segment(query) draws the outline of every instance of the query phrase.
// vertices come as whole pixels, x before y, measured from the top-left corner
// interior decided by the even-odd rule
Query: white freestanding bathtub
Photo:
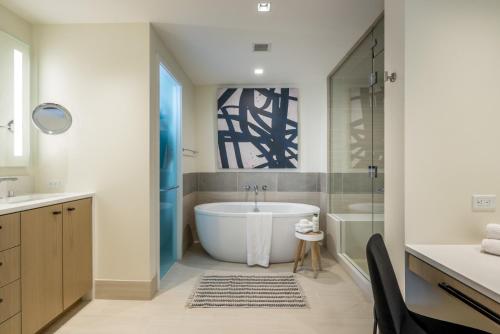
[[[247,262],[246,249],[246,212],[254,212],[254,202],[221,202],[196,205],[195,210],[195,219],[198,235],[202,246],[210,255],[216,259],[223,261],[245,263]],[[294,235],[294,225],[301,219],[312,219],[313,214],[319,213],[320,209],[312,205],[292,203],[270,202],[258,202],[258,208],[260,212],[272,212],[273,216],[272,241],[270,259],[270,263],[290,262],[294,260],[294,255],[298,242]]]

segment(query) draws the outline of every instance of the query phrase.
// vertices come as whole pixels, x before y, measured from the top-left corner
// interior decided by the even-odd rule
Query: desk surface
[[[500,256],[485,254],[480,251],[480,245],[422,245],[410,244],[405,246],[407,252],[476,290],[499,303],[500,303]]]

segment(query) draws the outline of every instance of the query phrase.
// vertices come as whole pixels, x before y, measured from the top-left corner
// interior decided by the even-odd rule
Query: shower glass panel
[[[160,120],[160,277],[163,277],[175,262],[177,257],[177,244],[176,237],[178,192],[179,188],[178,175],[179,163],[178,159],[179,153],[180,103],[180,86],[173,76],[162,66],[160,66],[159,98]]]
[[[384,177],[383,173],[384,143],[384,129],[383,28],[383,21],[379,21],[329,78],[330,92],[330,145],[329,158],[330,180],[330,211],[340,219],[340,254],[367,278],[368,270],[365,249],[368,239],[375,233],[383,233],[383,207]]]

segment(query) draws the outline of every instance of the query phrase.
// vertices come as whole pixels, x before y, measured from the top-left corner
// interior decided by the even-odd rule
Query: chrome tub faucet
[[[253,190],[254,194],[254,212],[258,212],[259,211],[257,202],[258,203],[257,198],[258,200],[259,186],[257,185],[252,185],[254,186],[249,185],[245,185],[244,188],[247,192]],[[262,191],[267,191],[268,187],[267,185],[264,185],[260,187]]]

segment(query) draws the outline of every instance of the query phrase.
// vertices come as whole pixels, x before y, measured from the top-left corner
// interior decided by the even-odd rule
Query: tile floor
[[[74,311],[75,315],[68,320],[64,319],[49,329],[46,333],[68,334],[91,334],[166,333],[243,334],[248,333],[275,334],[296,333],[333,333],[337,334],[372,333],[372,304],[361,292],[342,268],[322,249],[324,271],[315,279],[309,270],[310,264],[306,259],[305,269],[296,275],[307,297],[310,308],[294,310],[244,309],[185,309],[186,301],[192,290],[199,275],[207,271],[240,272],[266,272],[264,268],[250,268],[243,264],[225,263],[214,260],[204,253],[199,245],[191,248],[181,262],[175,264],[161,283],[161,289],[152,301],[131,301],[97,300],[81,305]],[[276,264],[267,269],[273,272],[289,272],[293,264]]]

